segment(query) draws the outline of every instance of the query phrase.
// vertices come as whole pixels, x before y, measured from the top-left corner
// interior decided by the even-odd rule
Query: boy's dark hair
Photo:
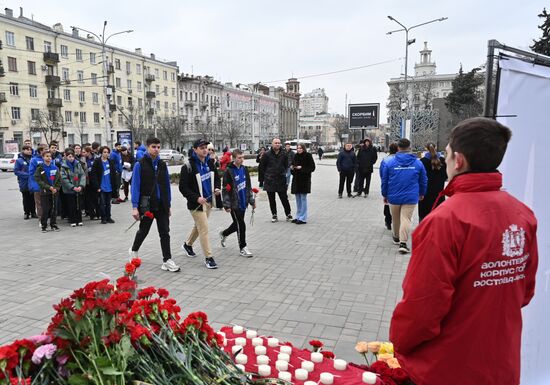
[[[53,155],[51,151],[50,150],[46,150],[42,153],[42,157],[43,157],[48,154],[53,157]]]
[[[464,155],[469,165],[469,171],[480,172],[495,171],[500,164],[506,151],[508,143],[512,135],[511,130],[495,120],[486,118],[472,118],[460,122],[451,132],[449,143],[452,152],[458,152]]]
[[[99,153],[99,155],[100,153],[101,155],[106,148],[109,152],[110,153],[111,153],[111,149],[107,146],[102,146],[101,148],[100,146]]]
[[[42,154],[45,149],[45,146],[42,144],[41,144],[37,147],[36,151],[38,154]]]
[[[80,147],[82,150],[82,146],[79,144],[73,144],[72,146],[73,148]]]
[[[65,156],[72,155],[74,156],[75,154],[74,150],[71,148],[67,148],[66,150],[65,148],[64,154]]]
[[[142,142],[138,140],[136,140],[133,142],[139,146],[143,143]]]
[[[114,147],[119,146],[122,144],[118,142],[117,141],[114,145]]]
[[[91,153],[92,151],[92,150],[91,146],[87,145],[88,146],[85,146],[81,149],[84,151],[88,153]]]
[[[57,147],[58,143],[56,140],[52,140],[52,142],[51,140],[49,146],[56,145]]]
[[[100,147],[100,143],[98,142],[93,142],[91,146],[93,150],[95,150],[99,148]]]
[[[30,150],[28,149],[32,150],[32,147],[28,145],[23,145],[22,148],[22,150]]]
[[[234,149],[232,152],[232,158],[234,159],[238,156],[244,154],[242,153],[244,152],[239,149]]]
[[[394,142],[389,145],[389,154],[396,154],[398,150],[398,144]]]
[[[400,138],[397,144],[399,150],[400,149],[404,149],[402,150],[409,149],[411,145],[411,141],[405,138],[401,138],[401,140]]]
[[[151,145],[152,144],[161,144],[160,139],[159,139],[155,137],[148,137],[146,141],[146,145],[147,147]]]
[[[121,151],[122,152],[127,151],[127,147],[125,146],[121,146],[120,152]]]

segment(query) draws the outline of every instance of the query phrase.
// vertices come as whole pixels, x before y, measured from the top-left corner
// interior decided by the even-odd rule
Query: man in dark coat
[[[264,189],[268,195],[270,207],[272,215],[272,222],[278,222],[275,194],[277,193],[284,208],[287,222],[292,220],[291,209],[288,199],[286,173],[289,166],[287,153],[281,149],[281,142],[279,138],[274,138],[272,142],[272,148],[264,154],[260,162],[260,169],[262,170],[264,178]]]
[[[370,188],[371,176],[373,171],[373,167],[377,160],[377,152],[372,145],[371,141],[368,137],[363,143],[357,154],[357,192],[356,196],[360,196],[363,192],[365,194],[365,198],[367,198],[369,193]]]

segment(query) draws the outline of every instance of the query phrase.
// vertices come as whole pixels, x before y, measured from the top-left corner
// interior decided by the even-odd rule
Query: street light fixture
[[[408,114],[409,108],[409,99],[407,91],[408,69],[408,46],[414,43],[416,39],[409,39],[409,31],[415,28],[436,22],[440,22],[444,21],[448,19],[447,17],[443,17],[425,22],[409,27],[407,27],[393,17],[388,14],[388,19],[395,22],[403,28],[385,33],[388,35],[398,32],[405,31],[405,43],[405,63],[404,86],[404,92],[406,99],[406,111]]]
[[[105,37],[105,30],[107,25],[107,21],[104,21],[103,27],[102,34],[99,35],[91,31],[75,26],[71,26],[72,29],[81,30],[90,34],[94,36],[101,43],[102,49],[102,72],[104,96],[104,110],[105,118],[104,120],[105,124],[106,142],[109,147],[112,147],[112,142],[111,127],[109,122],[110,110],[108,89],[109,87],[109,82],[107,64],[106,49],[106,45],[109,39],[114,36],[122,34],[135,32],[132,30],[128,30],[117,32]]]

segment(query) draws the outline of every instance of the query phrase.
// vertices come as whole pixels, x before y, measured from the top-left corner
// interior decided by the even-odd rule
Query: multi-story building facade
[[[270,87],[269,94],[279,99],[279,136],[282,141],[296,139],[298,135],[300,104],[300,99],[299,80],[292,78],[286,82],[286,90],[282,87]]]
[[[319,88],[312,91],[301,96],[300,103],[300,116],[305,116],[309,117],[324,113],[324,114],[328,113],[328,103],[329,99],[325,92],[324,88]]]
[[[177,115],[179,109],[177,89],[177,63],[157,60],[153,54],[145,57],[139,48],[133,52],[102,44],[90,35],[82,36],[80,31],[74,27],[71,33],[66,33],[60,23],[50,27],[25,17],[22,8],[19,17],[15,17],[9,8],[4,15],[0,14],[0,38],[4,43],[0,55],[4,76],[0,76],[0,140],[14,140],[21,143],[23,139],[30,138],[36,143],[57,140],[63,145],[97,141],[103,144],[112,143],[116,131],[131,130],[136,139],[143,138],[149,133],[155,133],[161,119]]]
[[[328,103],[329,99],[323,88],[319,88],[303,95],[300,99],[299,135],[299,138],[310,140],[316,143],[326,145],[331,145],[337,143],[335,133],[336,131],[332,124],[333,116],[328,113]]]

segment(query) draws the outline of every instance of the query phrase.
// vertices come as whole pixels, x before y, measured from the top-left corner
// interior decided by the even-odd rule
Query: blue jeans
[[[305,222],[307,222],[307,194],[295,194],[296,203],[297,209],[296,219]]]
[[[291,182],[291,180],[292,176],[290,168],[288,168],[286,172],[286,177],[287,189],[290,186]]]

